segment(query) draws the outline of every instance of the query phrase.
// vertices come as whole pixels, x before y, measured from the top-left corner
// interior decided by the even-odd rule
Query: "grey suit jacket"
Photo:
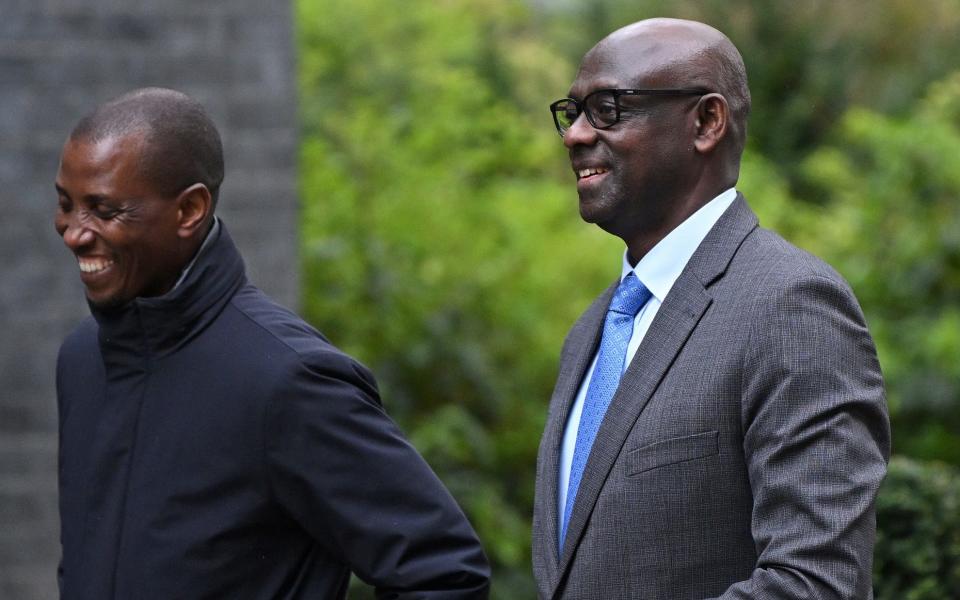
[[[541,598],[663,600],[704,598],[743,599],[871,598],[872,555],[875,536],[874,499],[885,473],[890,441],[882,379],[875,349],[853,292],[831,267],[758,226],[756,217],[740,195],[707,235],[665,299],[620,384],[603,421],[585,469],[562,550],[558,550],[557,485],[561,439],[571,404],[597,346],[614,284],[591,305],[567,335],[538,457],[533,536],[534,572]]]

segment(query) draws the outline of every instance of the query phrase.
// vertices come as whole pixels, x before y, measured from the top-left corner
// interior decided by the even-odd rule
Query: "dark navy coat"
[[[95,310],[63,343],[58,361],[57,388],[60,419],[59,483],[62,530],[61,593],[64,600],[343,598],[351,570],[386,598],[486,598],[489,569],[476,535],[452,497],[382,409],[374,379],[368,370],[329,344],[322,335],[247,282],[241,258],[224,227],[204,250],[184,281],[165,297],[138,299],[111,313]]]

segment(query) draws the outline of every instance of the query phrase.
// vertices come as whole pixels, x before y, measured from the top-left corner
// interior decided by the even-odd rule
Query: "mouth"
[[[575,173],[578,181],[591,178],[600,175],[607,173],[609,171],[605,168],[601,167],[587,167],[589,168],[575,169]]]
[[[113,276],[112,272],[115,265],[115,260],[99,257],[87,257],[85,258],[77,257],[81,280],[89,292],[100,289],[109,284]]]
[[[598,188],[610,171],[607,167],[597,166],[586,166],[576,165],[573,170],[576,176],[576,183],[578,191],[581,195],[592,191]]]
[[[85,274],[96,274],[104,271],[114,264],[113,260],[98,258],[78,258],[78,265],[81,272]]]

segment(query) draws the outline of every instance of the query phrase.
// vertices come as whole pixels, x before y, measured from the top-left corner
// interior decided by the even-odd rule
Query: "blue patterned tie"
[[[567,528],[585,466],[595,438],[608,406],[616,391],[623,372],[628,344],[632,336],[634,320],[639,311],[652,295],[631,271],[619,285],[612,298],[605,320],[597,362],[586,395],[581,415],[571,467],[568,489],[560,529],[559,544],[562,549]]]

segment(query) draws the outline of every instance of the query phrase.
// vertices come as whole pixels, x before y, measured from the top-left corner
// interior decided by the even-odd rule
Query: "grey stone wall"
[[[224,137],[227,169],[219,210],[245,256],[251,279],[280,301],[296,309],[297,295],[296,107],[291,8],[289,3],[243,0],[0,0],[0,254],[0,496],[0,598],[16,600],[56,598],[55,567],[59,552],[56,489],[56,417],[53,378],[56,353],[60,340],[87,312],[75,263],[52,228],[56,198],[53,187],[61,144],[74,123],[98,103],[133,88],[148,85],[171,87],[187,92],[206,105]]]

